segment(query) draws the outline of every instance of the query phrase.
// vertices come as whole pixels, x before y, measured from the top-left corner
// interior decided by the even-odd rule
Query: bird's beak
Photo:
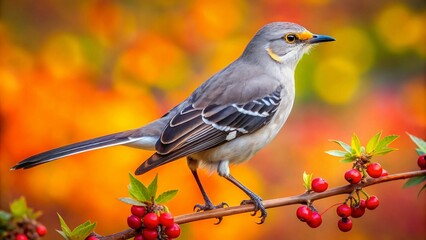
[[[307,43],[312,44],[320,43],[322,42],[326,42],[335,41],[335,39],[329,36],[325,35],[314,34],[313,33],[312,38],[311,38],[307,40]]]

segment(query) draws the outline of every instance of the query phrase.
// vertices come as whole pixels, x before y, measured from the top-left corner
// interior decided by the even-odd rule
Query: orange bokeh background
[[[90,138],[141,126],[159,117],[189,94],[206,79],[238,57],[249,40],[262,25],[272,21],[295,21],[313,32],[334,36],[338,41],[317,46],[300,62],[296,72],[297,96],[293,112],[279,136],[248,163],[231,168],[233,175],[265,199],[295,195],[303,193],[302,178],[303,170],[326,179],[331,187],[345,184],[343,173],[350,167],[323,152],[338,147],[327,139],[348,141],[355,131],[364,143],[381,129],[386,134],[397,134],[402,136],[392,145],[400,150],[376,159],[390,173],[417,170],[415,147],[405,132],[426,139],[426,23],[425,3],[421,1],[356,1],[322,0],[282,1],[270,0],[252,1],[230,0],[172,1],[117,1],[99,0],[77,1],[0,1],[0,209],[8,209],[8,204],[21,195],[25,196],[30,206],[44,213],[40,220],[49,228],[48,240],[61,238],[53,229],[59,229],[58,211],[72,227],[87,220],[97,221],[97,233],[110,234],[125,229],[130,207],[118,201],[119,197],[127,196],[128,173],[133,171],[152,153],[123,147],[118,147],[86,153],[24,171],[9,171],[10,167],[26,157],[48,149]],[[418,187],[402,189],[403,180],[366,188],[367,192],[378,196],[382,202],[379,208],[354,221],[353,231],[342,233],[337,229],[338,218],[332,209],[323,215],[323,224],[317,229],[311,229],[295,218],[296,205],[268,210],[269,216],[264,225],[255,224],[256,219],[247,214],[226,217],[220,225],[213,225],[214,219],[182,225],[184,239],[426,239],[426,193],[417,196]],[[203,200],[183,159],[156,169],[138,178],[148,184],[158,172],[160,190],[179,189],[178,195],[168,205],[174,216],[191,212],[193,205]],[[217,175],[200,172],[201,178],[213,201],[236,205],[247,196]],[[321,213],[330,206],[343,201],[346,197],[342,195],[314,202]]]

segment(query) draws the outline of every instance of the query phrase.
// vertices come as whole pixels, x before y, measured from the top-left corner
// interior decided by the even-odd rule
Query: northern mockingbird
[[[139,175],[169,162],[185,157],[205,201],[205,205],[196,204],[195,208],[199,211],[223,207],[225,203],[214,206],[208,197],[198,177],[197,168],[202,167],[217,171],[218,174],[231,182],[247,194],[250,199],[242,202],[255,204],[254,216],[260,210],[261,224],[266,219],[267,213],[259,197],[233,177],[230,173],[229,164],[241,163],[249,159],[276,136],[288,117],[293,105],[295,94],[294,73],[296,65],[304,53],[314,44],[335,40],[329,36],[313,34],[300,25],[287,22],[273,22],[262,27],[251,40],[240,57],[235,61],[214,75],[201,85],[186,99],[160,118],[140,128],[108,135],[53,149],[30,157],[18,163],[12,169],[30,168],[60,158],[87,151],[118,145],[122,145],[156,151],[153,155],[138,167],[135,174]]]

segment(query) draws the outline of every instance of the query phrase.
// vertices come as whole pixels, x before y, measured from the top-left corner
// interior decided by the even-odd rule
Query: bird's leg
[[[197,171],[191,169],[191,171],[195,179],[203,197],[205,204],[204,205],[200,204],[196,204],[194,207],[194,211],[200,212],[201,211],[206,211],[215,209],[219,208],[223,208],[224,206],[228,206],[228,204],[224,202],[221,203],[215,206],[209,198],[203,187],[199,178],[198,175]],[[223,217],[217,217],[218,221],[215,223],[216,225],[220,223],[223,219]]]
[[[245,200],[241,202],[242,205],[247,204],[254,204],[255,208],[254,212],[253,212],[252,216],[256,215],[256,214],[259,210],[261,213],[259,218],[261,218],[259,224],[262,224],[265,220],[267,216],[267,213],[265,208],[262,202],[262,199],[257,195],[233,177],[232,175],[228,174],[229,175],[224,175],[223,177],[235,185],[247,194],[250,198],[250,200]]]
[[[198,211],[197,212],[201,211],[212,210],[218,208],[222,208],[229,205],[224,202],[223,202],[217,205],[214,205],[208,196],[202,185],[200,180],[198,176],[198,174],[196,170],[191,170],[192,173],[196,181],[202,195],[205,202],[205,205],[197,204],[194,206],[194,210]]]
[[[204,206],[201,204],[197,204],[194,206],[194,210],[198,212],[202,211],[206,211],[225,207],[223,206],[228,206],[228,204],[224,202],[221,203],[217,205],[214,205],[208,196],[199,178],[197,171],[198,165],[198,161],[192,158],[188,157],[187,160],[188,165],[190,169],[199,188],[205,202]],[[219,224],[222,220],[222,218],[218,218],[218,222],[215,224]]]

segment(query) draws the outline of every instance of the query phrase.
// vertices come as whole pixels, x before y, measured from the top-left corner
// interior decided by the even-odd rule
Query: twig
[[[365,183],[345,185],[330,189],[321,193],[310,192],[306,192],[300,195],[293,196],[273,199],[263,201],[265,208],[272,208],[296,204],[305,204],[309,201],[314,201],[332,196],[351,193],[354,190],[358,188],[364,188],[373,185],[386,182],[410,178],[418,176],[426,175],[426,170],[421,170],[409,172],[399,173],[373,179],[374,178],[369,178]],[[216,218],[250,212],[254,211],[254,205],[241,205],[239,206],[235,206],[207,211],[205,212],[198,212],[181,215],[175,217],[175,223],[182,224],[207,219]],[[135,236],[136,232],[130,228],[121,232],[106,236],[97,236],[101,240],[121,240],[128,239]]]

